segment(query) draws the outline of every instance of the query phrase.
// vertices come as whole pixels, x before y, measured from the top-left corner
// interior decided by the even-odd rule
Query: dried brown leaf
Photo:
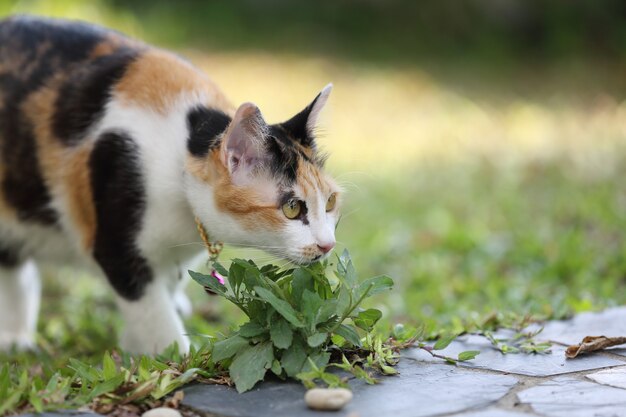
[[[614,346],[626,344],[626,337],[617,337],[595,336],[586,336],[580,344],[569,346],[565,352],[566,357],[570,359],[575,358],[580,354],[598,351]]]
[[[184,398],[184,392],[181,390],[174,392],[174,395],[165,401],[164,406],[167,407],[177,409],[179,408],[180,404]]]

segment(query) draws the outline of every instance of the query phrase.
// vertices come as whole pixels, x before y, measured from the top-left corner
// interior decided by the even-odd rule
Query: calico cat
[[[199,241],[194,220],[197,216],[212,240],[263,249],[302,265],[326,257],[334,246],[340,190],[333,180],[323,172],[324,156],[316,150],[314,131],[318,117],[328,98],[332,85],[326,86],[306,108],[286,122],[267,125],[256,105],[247,102],[235,109],[211,80],[183,59],[107,29],[79,22],[19,16],[0,21],[0,348],[32,346],[36,329],[40,287],[36,263],[75,265],[105,276],[113,289],[126,326],[119,340],[122,348],[132,352],[157,353],[175,341],[183,352],[190,348],[178,310],[189,311],[188,300],[183,296],[177,268],[197,255],[203,246],[187,244]]]

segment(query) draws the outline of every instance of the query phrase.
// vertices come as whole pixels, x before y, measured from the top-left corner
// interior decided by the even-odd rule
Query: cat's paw
[[[0,332],[0,352],[8,352],[14,349],[18,351],[31,351],[36,349],[36,345],[33,336],[21,333]]]
[[[152,355],[161,353],[172,344],[175,342],[177,343],[179,352],[185,354],[189,352],[190,348],[190,342],[187,336],[182,334],[175,337],[169,337],[163,333],[152,334],[150,335],[144,334],[143,337],[134,332],[125,332],[120,339],[119,343],[121,348],[126,351],[135,354],[143,354]]]

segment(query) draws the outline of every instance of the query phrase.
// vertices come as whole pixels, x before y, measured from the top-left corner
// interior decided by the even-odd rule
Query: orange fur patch
[[[218,183],[214,190],[215,200],[217,208],[239,218],[242,225],[248,230],[263,229],[268,230],[277,229],[285,225],[285,221],[275,204],[268,205],[258,193],[251,187],[236,187],[227,179]]]
[[[65,196],[70,218],[81,238],[82,246],[85,250],[90,251],[95,234],[95,210],[92,197],[88,165],[89,154],[92,146],[90,141],[78,148],[67,148],[52,133],[51,122],[55,109],[55,105],[58,94],[58,87],[62,80],[58,79],[47,84],[47,86],[34,92],[24,101],[22,109],[23,113],[32,123],[37,144],[38,157],[43,178],[51,190],[60,189],[61,194]]]
[[[99,43],[91,50],[89,55],[91,59],[110,54],[116,50],[121,47],[126,47],[138,49],[143,49],[147,47],[144,44],[138,41],[113,34],[106,35],[106,39]]]
[[[160,114],[165,114],[176,102],[180,95],[184,93],[203,92],[207,94],[210,106],[231,111],[232,107],[225,97],[212,81],[190,64],[172,54],[152,48],[146,52],[130,65],[125,74],[115,88],[116,97],[126,102],[149,108]]]
[[[220,148],[209,153],[209,157],[202,159],[189,156],[187,162],[187,171],[200,180],[212,186],[214,191],[215,203],[218,209],[239,218],[243,227],[251,231],[261,229],[276,229],[282,227],[285,221],[275,204],[270,203],[251,187],[238,187],[232,184],[228,173],[220,158]]]
[[[84,249],[90,251],[94,243],[96,228],[96,217],[91,186],[91,182],[89,166],[89,159],[91,154],[92,146],[88,144],[73,152],[71,157],[67,158],[63,173],[63,183],[67,193],[69,215],[70,215],[81,236]]]

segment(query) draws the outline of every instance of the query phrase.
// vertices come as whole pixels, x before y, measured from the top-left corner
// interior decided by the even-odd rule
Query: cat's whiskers
[[[192,242],[184,243],[173,245],[168,247],[169,249],[179,247],[185,246],[198,245],[203,247],[205,246],[203,242],[201,241],[195,241],[197,242]]]
[[[343,220],[347,217],[361,210],[361,209],[362,208],[358,207],[346,213],[342,213],[341,216],[341,220]]]

